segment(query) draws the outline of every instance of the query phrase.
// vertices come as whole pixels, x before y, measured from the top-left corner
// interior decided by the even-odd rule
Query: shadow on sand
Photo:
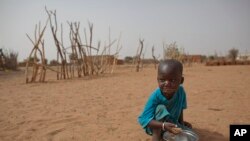
[[[217,132],[213,132],[205,129],[194,128],[194,130],[199,136],[199,141],[227,141],[230,139]]]

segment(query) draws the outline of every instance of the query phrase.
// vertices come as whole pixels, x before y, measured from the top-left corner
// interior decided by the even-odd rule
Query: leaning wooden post
[[[52,11],[49,12],[46,8],[45,6],[45,9],[47,13],[49,18],[50,24],[51,29],[54,40],[57,50],[58,53],[61,59],[61,73],[62,71],[61,76],[64,78],[62,79],[66,79],[66,63],[67,63],[61,50],[60,42],[59,41],[57,37],[57,24],[56,11],[52,12]],[[52,15],[54,16],[55,28],[52,24],[51,14]]]
[[[33,67],[34,69],[32,76],[31,82],[34,82],[36,79],[36,77],[39,66],[37,63],[36,58],[37,60],[37,53],[35,52],[39,51],[41,58],[44,58],[44,50],[41,51],[39,48],[39,44],[41,43],[43,47],[44,45],[42,39],[44,33],[47,25],[48,23],[48,19],[46,23],[46,24],[43,29],[41,33],[40,30],[40,25],[39,27],[38,36],[39,34],[38,40],[36,35],[37,33],[36,34],[37,29],[36,31],[37,26],[35,29],[35,42],[30,38],[28,34],[26,34],[27,36],[34,46],[28,58],[28,60],[26,60],[26,68],[25,72],[26,82],[27,83],[29,82],[28,73],[29,70],[28,69],[30,61],[30,59],[33,53],[34,53]]]
[[[116,52],[113,56],[114,56],[112,68],[110,73],[113,74],[115,66],[117,65],[117,61],[119,53],[122,47],[121,45],[119,48],[121,37],[121,33],[120,33],[117,45]]]
[[[154,45],[152,48],[152,55],[154,62],[154,66],[156,70],[156,65],[157,63],[156,58],[154,54]]]
[[[93,24],[89,22],[90,37],[90,41],[89,44],[90,48],[90,52],[89,57],[90,55],[90,62],[89,60],[90,64],[91,69],[90,74],[93,75],[94,71],[93,59],[92,52],[92,47],[91,49],[92,45],[93,31]]]
[[[145,41],[140,39],[139,41],[140,43],[140,47],[139,45],[140,48],[138,56],[137,54],[137,59],[136,72],[140,72],[139,71],[141,60],[141,56],[143,48],[143,42]]]

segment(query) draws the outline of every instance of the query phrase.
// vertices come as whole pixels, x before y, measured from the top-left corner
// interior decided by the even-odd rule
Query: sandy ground
[[[89,79],[55,80],[56,76],[55,72],[48,72],[47,78],[48,82],[43,84],[39,83],[25,84],[24,72],[0,72],[0,141],[69,141],[73,140],[78,141],[111,141],[115,140],[126,141],[147,141],[151,140],[150,136],[146,135],[137,122],[137,118],[143,108],[148,97],[157,86],[156,79],[156,70],[152,67],[147,67],[141,72],[137,73],[125,66],[120,66],[114,75],[106,75],[101,77]],[[192,123],[194,128],[198,133],[200,137],[200,141],[225,141],[229,140],[229,124],[250,124],[250,84],[250,66],[230,66],[208,67],[201,65],[196,65],[184,68],[185,81],[184,84],[187,94],[188,102],[188,109],[184,111],[184,119]]]

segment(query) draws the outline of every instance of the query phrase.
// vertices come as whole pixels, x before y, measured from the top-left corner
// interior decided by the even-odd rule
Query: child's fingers
[[[166,130],[171,132],[171,129],[176,127],[176,125],[172,123],[166,122],[165,123],[165,128]]]
[[[164,124],[168,127],[176,127],[176,125],[172,123],[168,122],[167,122]]]
[[[174,127],[170,129],[170,132],[174,134],[178,134],[183,130],[180,128]]]

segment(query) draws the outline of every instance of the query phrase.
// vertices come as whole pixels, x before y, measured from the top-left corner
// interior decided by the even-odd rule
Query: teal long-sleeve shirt
[[[138,118],[138,121],[142,127],[143,128],[146,130],[148,124],[151,120],[155,119],[155,111],[157,106],[160,105],[165,105],[167,110],[166,109],[167,113],[165,113],[171,121],[173,121],[176,125],[178,122],[178,120],[182,111],[182,110],[187,108],[186,94],[182,85],[180,85],[177,90],[173,97],[169,100],[163,95],[160,89],[161,88],[158,88],[152,93],[147,102],[144,108],[144,109]]]

